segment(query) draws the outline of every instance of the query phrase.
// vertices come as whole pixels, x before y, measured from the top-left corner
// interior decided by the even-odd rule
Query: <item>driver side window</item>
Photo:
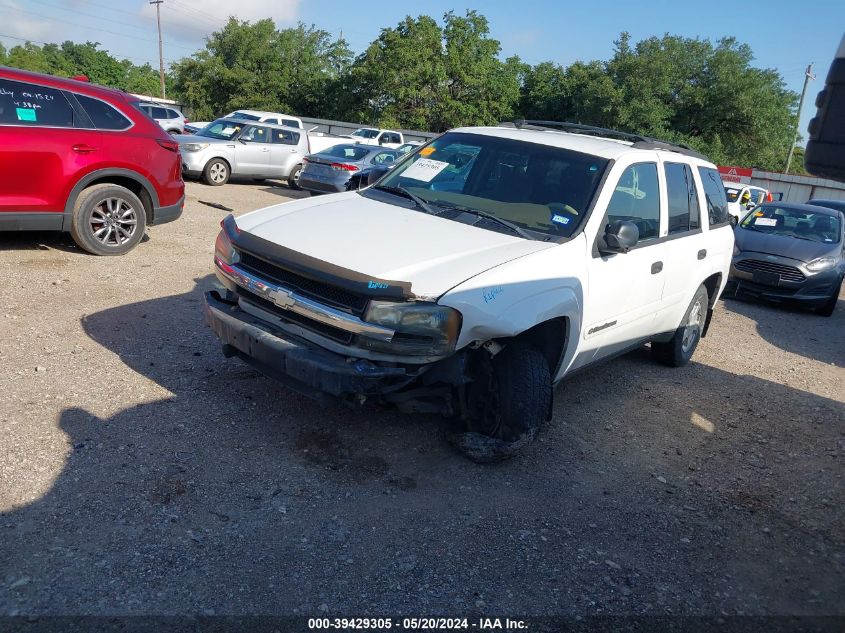
[[[657,173],[657,165],[653,163],[639,163],[630,166],[622,173],[607,208],[607,222],[620,221],[631,221],[639,228],[639,242],[658,238],[660,227],[660,212],[659,189]]]
[[[256,126],[247,126],[240,138],[243,140],[258,143],[269,143],[269,137],[268,128]]]

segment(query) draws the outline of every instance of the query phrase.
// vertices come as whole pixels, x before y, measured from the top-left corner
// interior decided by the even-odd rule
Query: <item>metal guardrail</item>
[[[316,126],[315,132],[340,135],[347,135],[356,130],[362,127],[377,127],[363,124],[332,120],[304,117],[300,117],[306,130],[310,130]],[[420,141],[425,142],[437,136],[435,133],[413,130],[390,128],[395,131],[401,132],[406,141]]]

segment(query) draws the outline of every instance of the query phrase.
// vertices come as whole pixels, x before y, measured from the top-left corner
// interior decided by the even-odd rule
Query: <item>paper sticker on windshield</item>
[[[16,108],[17,119],[21,121],[36,121],[36,110],[31,108]]]
[[[404,178],[409,178],[425,182],[429,182],[439,173],[449,166],[448,162],[434,160],[423,158],[419,159],[400,175]]]
[[[769,226],[773,227],[777,226],[777,222],[776,218],[756,217],[754,224],[760,226]]]
[[[570,218],[557,214],[551,216],[551,221],[555,223],[566,225],[570,222]]]

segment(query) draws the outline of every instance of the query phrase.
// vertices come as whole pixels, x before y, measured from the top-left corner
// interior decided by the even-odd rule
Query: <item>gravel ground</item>
[[[508,462],[480,467],[458,454],[444,439],[445,425],[438,417],[320,406],[260,376],[238,360],[225,360],[202,318],[202,291],[209,286],[214,237],[225,212],[199,203],[199,199],[219,202],[241,213],[301,195],[269,182],[214,188],[188,182],[188,206],[179,222],[149,229],[149,240],[123,258],[96,258],[78,251],[69,238],[51,234],[0,234],[0,527],[0,614],[181,614],[434,615],[753,614],[845,614],[845,481],[845,300],[832,318],[733,300],[719,303],[709,335],[688,367],[672,370],[653,364],[644,350],[592,369],[557,387],[554,418],[528,452]]]

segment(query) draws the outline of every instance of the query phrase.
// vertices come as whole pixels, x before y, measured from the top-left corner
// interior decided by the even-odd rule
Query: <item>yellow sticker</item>
[[[423,156],[428,156],[435,152],[435,148],[430,146],[425,148],[424,148],[420,151],[420,155]]]
[[[756,218],[757,217],[761,217],[765,214],[761,211],[759,211],[754,214]]]

